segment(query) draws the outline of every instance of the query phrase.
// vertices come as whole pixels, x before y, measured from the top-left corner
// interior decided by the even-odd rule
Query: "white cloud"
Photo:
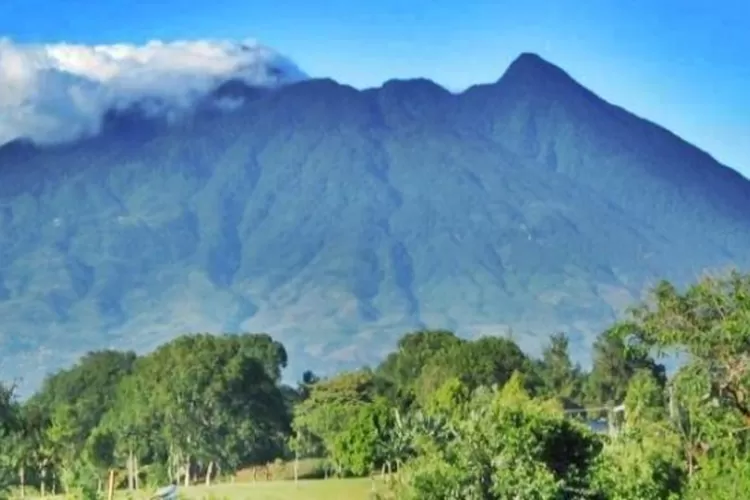
[[[124,44],[91,46],[62,43],[45,45],[15,44],[11,40],[0,38],[0,145],[17,138],[26,137],[40,144],[65,141],[96,132],[106,109],[130,104],[149,96],[165,101],[172,108],[186,108],[221,82],[230,78],[239,78],[253,85],[266,86],[286,83],[306,78],[295,64],[271,49],[252,41],[242,43],[210,40],[165,42],[155,41],[139,46]]]

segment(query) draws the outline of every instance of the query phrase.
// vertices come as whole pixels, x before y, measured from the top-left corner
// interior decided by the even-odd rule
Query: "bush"
[[[685,477],[685,471],[679,455],[678,442],[675,436],[667,434],[652,436],[643,436],[638,430],[622,434],[605,447],[592,471],[592,486],[599,496],[608,500],[650,500],[682,498],[682,493]]]
[[[157,488],[170,483],[169,469],[167,464],[155,463],[142,467],[140,472],[143,483],[149,488]]]
[[[483,395],[471,404],[467,414],[454,423],[454,437],[447,439],[432,439],[433,450],[410,462],[405,469],[402,495],[406,498],[432,500],[486,500],[506,498],[542,499],[581,498],[580,492],[588,489],[589,477],[588,472],[602,446],[601,440],[586,428],[528,398],[524,391],[520,380],[515,380],[507,389],[488,400],[487,395]]]
[[[742,454],[722,453],[701,461],[697,472],[690,480],[685,497],[689,500],[702,500],[706,498],[713,500],[736,500],[747,497],[748,492],[750,492],[750,455]]]

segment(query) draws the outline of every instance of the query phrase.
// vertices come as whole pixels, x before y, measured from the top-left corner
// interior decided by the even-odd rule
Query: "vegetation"
[[[194,485],[187,488],[180,488],[178,497],[187,500],[224,500],[228,499],[277,500],[350,500],[368,499],[372,494],[372,484],[369,478],[357,478],[335,479],[325,481],[311,480],[301,480],[296,483],[291,481],[280,481],[245,483],[228,483],[214,484],[210,486],[200,485]],[[149,490],[130,491],[121,490],[114,493],[114,500],[151,500],[153,492]],[[377,483],[376,495],[379,492],[386,493],[386,487],[381,483]],[[48,496],[46,500],[64,500],[63,494],[55,496]]]
[[[62,493],[71,498],[98,498],[104,494],[108,477],[114,472],[118,487],[137,493],[173,480],[187,486],[236,478],[235,491],[244,479],[358,477],[359,488],[380,476],[378,496],[418,500],[557,499],[737,499],[750,490],[750,291],[750,276],[733,273],[717,278],[708,276],[683,292],[666,282],[655,287],[647,301],[632,310],[626,320],[603,332],[595,344],[589,371],[571,363],[565,334],[553,335],[539,360],[526,356],[511,339],[498,337],[464,340],[447,331],[427,330],[404,334],[395,350],[379,366],[320,378],[308,372],[295,388],[281,382],[287,359],[285,348],[266,334],[184,335],[146,355],[111,351],[91,352],[75,366],[48,377],[38,393],[25,402],[16,400],[12,385],[0,391],[0,486],[5,493]],[[679,367],[669,378],[659,361],[666,355],[680,355]],[[333,481],[289,483],[285,499],[314,484],[341,484]],[[610,432],[598,432],[590,422],[605,416]]]
[[[662,276],[682,285],[693,279],[695,270],[732,263],[750,271],[750,181],[668,131],[596,96],[555,66],[533,55],[522,55],[496,83],[451,93],[424,79],[392,81],[380,88],[360,90],[329,80],[312,80],[265,93],[232,80],[232,100],[244,103],[230,114],[204,102],[174,122],[136,107],[111,111],[97,136],[59,148],[19,143],[0,147],[0,305],[3,377],[23,377],[23,394],[42,385],[40,363],[53,370],[73,363],[84,350],[111,346],[157,346],[205,324],[236,333],[241,325],[275,324],[296,367],[346,370],[380,363],[383,352],[416,324],[478,329],[501,324],[524,334],[516,339],[525,351],[535,353],[539,339],[526,332],[568,332],[572,351],[588,351],[599,329],[612,322],[612,314],[640,296],[643,286]],[[45,342],[25,342],[34,331]]]

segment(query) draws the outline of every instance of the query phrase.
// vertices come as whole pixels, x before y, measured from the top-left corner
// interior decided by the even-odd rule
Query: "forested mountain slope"
[[[45,370],[67,364],[89,349],[112,347],[147,350],[183,332],[262,331],[271,333],[289,349],[293,372],[378,361],[404,331],[422,326],[454,329],[463,335],[509,331],[531,352],[550,332],[567,331],[583,355],[595,333],[659,278],[691,282],[702,270],[750,264],[750,182],[673,134],[600,99],[555,66],[530,53],[519,57],[498,82],[453,94],[427,80],[391,81],[379,88],[360,91],[329,80],[310,80],[273,90],[252,89],[234,80],[221,86],[189,115],[174,123],[132,109],[109,112],[100,135],[68,144],[40,148],[21,140],[0,147],[0,306],[3,373],[35,383]]]

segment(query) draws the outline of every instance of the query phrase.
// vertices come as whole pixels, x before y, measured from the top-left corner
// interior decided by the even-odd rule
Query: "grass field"
[[[388,500],[392,498],[381,476],[374,480],[375,491],[381,496],[377,497],[372,493],[373,481],[368,478],[340,479],[320,479],[323,474],[323,462],[319,459],[302,459],[297,464],[297,469],[300,479],[295,485],[294,479],[294,462],[278,462],[271,465],[272,480],[265,480],[262,474],[258,476],[260,480],[254,480],[253,468],[242,469],[235,474],[232,482],[219,482],[209,487],[198,485],[187,487],[178,487],[179,497],[192,500],[361,500],[370,500],[374,498],[381,500]],[[144,488],[132,495],[122,489],[115,492],[115,500],[146,500],[153,494],[154,489]],[[29,488],[24,500],[42,500],[38,493]],[[56,496],[48,495],[43,500],[62,500],[66,497],[60,495]],[[10,497],[14,499],[21,499],[17,494]]]
[[[370,500],[371,496],[372,482],[368,479],[329,479],[325,480],[310,480],[300,481],[297,485],[292,481],[277,481],[249,483],[223,484],[207,487],[194,487],[180,490],[186,497],[191,499],[228,498],[234,500],[358,500]],[[380,491],[384,490],[382,482],[378,481],[376,485]]]
[[[193,486],[186,488],[179,488],[180,497],[193,500],[310,500],[368,500],[375,498],[371,491],[372,483],[370,479],[339,479],[301,480],[295,485],[294,481],[282,480],[227,484],[217,484],[209,487],[201,486]],[[114,497],[119,500],[124,500],[130,498],[137,500],[147,499],[153,492],[145,489],[130,497],[125,491],[118,491]],[[380,494],[385,494],[386,489],[381,480],[375,482],[376,489]],[[47,496],[44,500],[63,500],[63,496]],[[27,500],[40,497],[26,496]]]

